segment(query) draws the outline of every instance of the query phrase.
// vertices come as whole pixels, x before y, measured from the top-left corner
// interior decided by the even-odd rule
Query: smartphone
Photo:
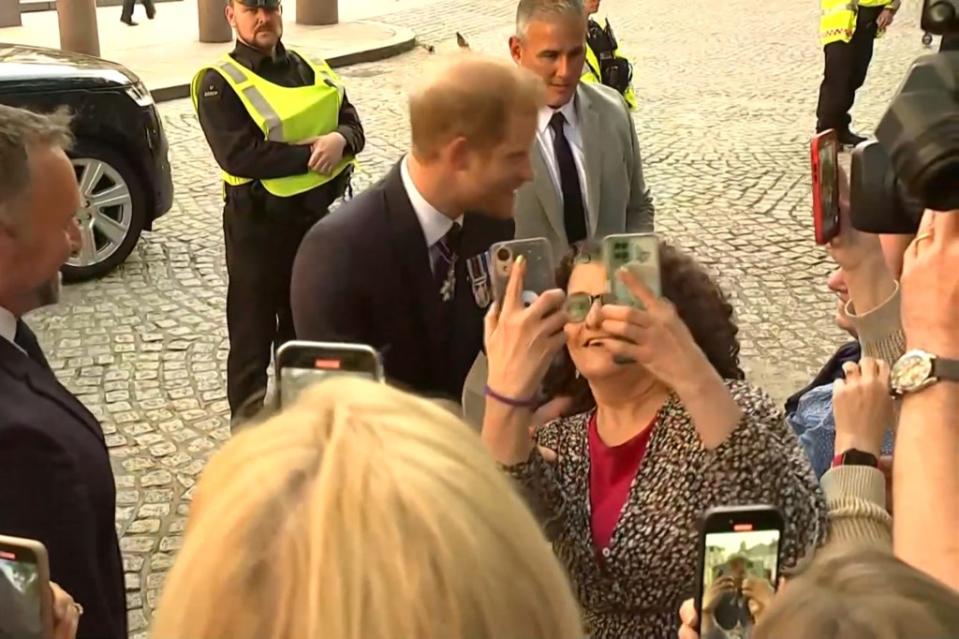
[[[47,552],[42,543],[34,540],[0,536],[0,637],[15,637],[19,639],[48,639],[53,636],[52,599]]]
[[[732,637],[748,639],[757,621],[753,616],[751,599],[772,595],[778,583],[784,525],[783,515],[777,507],[765,505],[736,506],[709,509],[700,520],[699,537],[698,585],[695,601],[701,636]]]
[[[278,351],[276,359],[276,400],[279,407],[293,403],[301,393],[314,384],[330,377],[346,375],[361,377],[381,382],[385,381],[382,360],[377,350],[368,345],[348,343],[330,343],[299,341],[286,342]]]
[[[643,308],[642,302],[634,297],[627,287],[619,278],[618,272],[621,267],[628,266],[638,274],[649,289],[658,297],[662,295],[659,250],[659,237],[654,233],[638,233],[636,234],[618,234],[605,237],[603,241],[602,252],[609,282],[609,290],[618,304]]]
[[[493,290],[496,302],[501,304],[504,298],[511,272],[517,258],[523,256],[527,265],[522,298],[525,306],[531,305],[537,297],[546,291],[556,288],[555,264],[550,243],[544,238],[531,238],[533,239],[514,240],[495,243],[490,250],[490,260],[492,267]]]
[[[813,209],[815,240],[818,245],[825,245],[837,236],[840,230],[838,154],[838,140],[835,130],[830,129],[813,137],[811,143],[811,155],[813,194]]]

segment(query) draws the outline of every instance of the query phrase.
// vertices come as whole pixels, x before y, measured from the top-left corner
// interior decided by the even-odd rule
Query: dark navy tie
[[[571,147],[565,135],[564,128],[567,120],[562,113],[557,111],[549,122],[554,134],[554,150],[559,170],[564,212],[564,222],[567,238],[567,242],[571,245],[587,238],[586,217],[579,175],[574,159]]]

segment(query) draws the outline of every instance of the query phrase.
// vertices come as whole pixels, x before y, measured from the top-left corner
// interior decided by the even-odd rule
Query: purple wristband
[[[516,408],[534,408],[538,403],[535,397],[527,400],[520,400],[504,396],[492,390],[490,386],[486,384],[484,391],[484,395],[493,399],[503,404]]]

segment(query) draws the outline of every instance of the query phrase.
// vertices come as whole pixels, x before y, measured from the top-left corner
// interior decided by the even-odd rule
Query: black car
[[[76,215],[83,242],[80,252],[63,267],[64,280],[78,281],[103,275],[125,260],[134,248],[143,230],[151,230],[155,220],[172,208],[173,188],[166,136],[151,94],[137,77],[123,66],[99,58],[50,49],[0,43],[0,103],[40,111],[51,111],[64,104],[73,112],[76,144],[70,154],[75,168],[84,206]]]

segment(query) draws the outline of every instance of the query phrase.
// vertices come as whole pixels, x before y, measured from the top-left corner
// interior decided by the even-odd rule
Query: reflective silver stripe
[[[219,66],[219,68],[228,74],[232,80],[238,84],[241,84],[247,81],[247,77],[237,66],[234,62],[225,59]]]
[[[281,118],[257,88],[252,85],[243,89],[242,93],[264,120],[267,128],[267,139],[273,141],[284,142],[283,131],[283,127]]]
[[[282,121],[280,117],[258,89],[251,85],[241,89],[239,85],[247,84],[249,80],[248,76],[231,60],[224,60],[219,66],[237,86],[235,88],[240,89],[243,95],[263,119],[265,123],[267,132],[267,139],[273,141],[284,141]]]

